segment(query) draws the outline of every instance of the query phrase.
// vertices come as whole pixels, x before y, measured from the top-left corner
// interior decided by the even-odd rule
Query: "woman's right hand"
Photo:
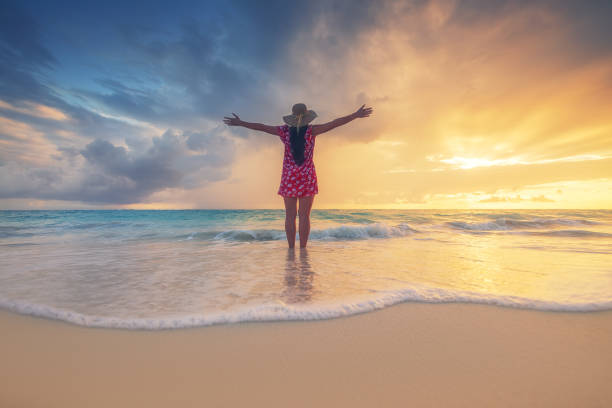
[[[240,126],[242,122],[240,118],[234,113],[232,111],[232,115],[234,115],[234,117],[224,117],[224,123],[225,123],[230,126]]]
[[[362,118],[367,117],[372,113],[372,109],[371,107],[365,108],[365,104],[364,103],[354,114],[354,116],[357,118]]]

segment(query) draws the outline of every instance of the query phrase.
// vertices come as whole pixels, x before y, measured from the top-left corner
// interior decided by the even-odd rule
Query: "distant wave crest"
[[[528,235],[545,236],[566,237],[584,237],[605,238],[612,237],[612,234],[608,233],[594,231],[582,230],[553,230],[549,231],[527,231],[513,232],[517,234]]]
[[[387,238],[407,236],[418,232],[418,230],[412,228],[407,224],[403,223],[393,226],[382,223],[373,223],[359,226],[345,225],[324,229],[311,231],[310,235],[310,239],[314,240],[329,241],[362,240],[377,238]],[[228,241],[242,242],[251,241],[263,241],[284,240],[286,236],[284,230],[268,229],[259,229],[245,230],[237,229],[235,230],[198,232],[187,235],[183,235],[179,238],[190,240],[205,240]]]
[[[537,218],[530,220],[518,220],[502,217],[492,221],[471,223],[459,221],[451,221],[444,224],[456,230],[477,231],[504,231],[522,229],[530,229],[547,228],[561,226],[595,225],[600,223],[584,219],[554,218]]]

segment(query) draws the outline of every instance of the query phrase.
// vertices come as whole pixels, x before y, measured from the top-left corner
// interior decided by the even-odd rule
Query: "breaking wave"
[[[445,225],[457,230],[478,231],[506,231],[520,229],[529,229],[548,228],[562,226],[570,226],[595,225],[599,224],[598,222],[582,219],[554,218],[537,218],[530,220],[518,220],[502,217],[492,221],[471,223],[459,221],[446,222]]]
[[[347,225],[318,230],[312,230],[309,236],[311,240],[332,241],[357,240],[368,240],[366,239],[401,237],[413,234],[420,231],[412,228],[407,224],[403,223],[393,226],[382,223],[373,223],[371,224],[357,226]],[[179,236],[179,238],[189,240],[198,240],[231,241],[241,242],[252,241],[262,241],[285,240],[285,231],[276,229],[235,229],[237,230],[215,231],[209,231],[197,232]]]
[[[347,300],[342,303],[298,305],[291,305],[279,302],[256,305],[230,311],[215,312],[208,314],[201,314],[148,318],[132,318],[108,316],[95,316],[38,304],[10,301],[0,299],[0,308],[7,309],[17,313],[59,320],[82,326],[107,328],[151,330],[174,329],[206,326],[229,323],[275,321],[303,321],[331,319],[374,311],[397,304],[409,302],[428,303],[465,303],[484,304],[525,309],[560,312],[592,312],[612,309],[612,301],[567,303],[534,299],[516,296],[491,295],[468,291],[416,286],[411,288],[382,292],[369,299],[361,299]]]

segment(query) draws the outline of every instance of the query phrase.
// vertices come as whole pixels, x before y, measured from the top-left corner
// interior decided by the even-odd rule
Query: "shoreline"
[[[102,317],[61,310],[45,306],[27,304],[17,306],[13,303],[0,303],[0,312],[46,320],[54,321],[72,326],[95,329],[139,331],[171,331],[189,329],[201,329],[209,327],[249,324],[270,323],[274,324],[308,322],[313,322],[342,319],[375,312],[403,304],[460,305],[478,305],[548,313],[573,314],[583,314],[612,312],[608,301],[604,306],[600,304],[586,303],[560,306],[556,303],[543,301],[539,308],[516,303],[517,298],[522,301],[529,301],[529,299],[510,296],[516,302],[490,301],[446,300],[440,301],[431,301],[416,299],[391,300],[384,298],[378,299],[370,304],[366,301],[358,301],[347,303],[350,308],[361,307],[360,310],[348,312],[335,306],[324,306],[314,309],[292,309],[285,315],[281,317],[272,317],[267,313],[257,316],[253,316],[248,308],[224,314],[220,313],[203,316],[196,316],[148,318],[134,318]],[[546,303],[550,307],[541,307]]]
[[[441,304],[403,303],[372,312],[328,320],[308,321],[251,322],[155,331],[93,328],[0,310],[0,325],[2,329],[0,384],[0,406],[36,407],[221,406],[407,406],[612,406],[612,342],[612,311],[586,312],[549,312],[465,303]]]

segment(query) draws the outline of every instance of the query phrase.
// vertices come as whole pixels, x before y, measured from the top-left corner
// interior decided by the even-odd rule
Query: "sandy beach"
[[[406,303],[375,312],[338,319],[309,322],[248,323],[166,331],[139,331],[95,329],[1,311],[2,340],[0,350],[0,407],[112,407],[292,406],[347,406],[356,407],[387,406],[508,406],[603,407],[612,405],[612,312],[580,313],[554,313],[469,304],[428,304]]]

